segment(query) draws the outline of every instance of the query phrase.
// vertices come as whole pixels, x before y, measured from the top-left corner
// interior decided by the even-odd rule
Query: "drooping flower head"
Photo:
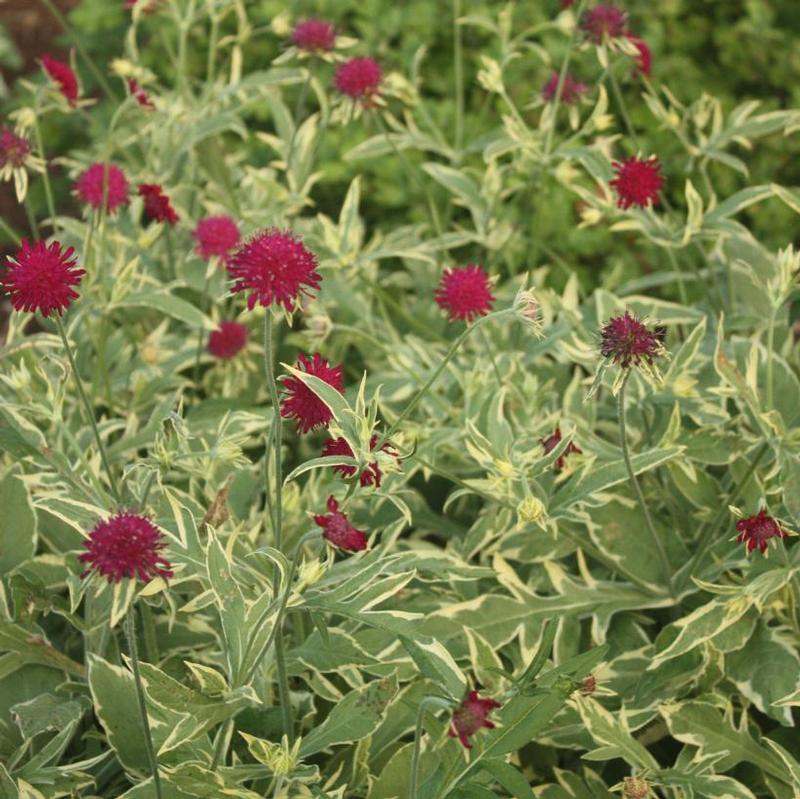
[[[146,90],[133,78],[129,78],[127,81],[128,90],[130,94],[140,106],[148,110],[154,110],[155,106]]]
[[[23,238],[20,248],[13,259],[8,259],[8,270],[2,280],[3,285],[10,297],[14,310],[21,311],[40,312],[47,318],[53,311],[60,316],[79,295],[72,287],[79,284],[85,270],[77,268],[73,247],[63,250],[60,242],[54,241],[49,246],[43,241],[36,241],[31,245]]]
[[[353,457],[354,453],[346,439],[341,437],[336,439],[331,438],[326,441],[323,447],[322,456],[332,456],[337,455],[349,457]],[[360,473],[359,480],[361,486],[365,487],[373,484],[380,488],[383,474],[377,461],[373,461]],[[353,476],[356,472],[356,466],[342,465],[333,466],[333,470],[345,478]],[[388,442],[381,446],[381,450],[397,459],[397,454]],[[370,440],[370,450],[374,450],[377,443],[377,436],[373,435]]]
[[[314,515],[314,522],[323,529],[323,537],[334,546],[342,550],[354,552],[365,550],[368,544],[367,536],[364,532],[353,527],[345,513],[339,510],[337,501],[331,495],[327,501],[328,515]]]
[[[78,98],[78,86],[77,77],[69,65],[46,54],[41,59],[42,67],[48,75],[58,86],[61,93],[67,100],[71,106],[75,106]]]
[[[320,287],[321,276],[317,270],[318,264],[316,256],[304,246],[300,238],[288,230],[271,229],[256,234],[241,246],[228,261],[227,269],[234,282],[232,293],[251,292],[247,299],[247,306],[251,311],[257,302],[265,308],[275,304],[281,305],[288,311],[292,311],[302,295],[309,295]]]
[[[354,100],[362,101],[365,105],[369,105],[379,90],[382,79],[382,71],[380,65],[373,59],[369,57],[357,57],[349,60],[340,65],[335,74],[335,86],[338,91]]]
[[[617,176],[610,183],[616,190],[618,197],[618,207],[626,209],[633,205],[642,208],[658,203],[660,193],[664,184],[660,163],[656,157],[645,159],[630,157],[621,162],[616,161],[612,162]]]
[[[124,173],[116,164],[97,162],[88,167],[77,179],[74,189],[80,200],[95,209],[99,209],[103,206],[104,192],[104,186],[107,180],[106,207],[109,214],[115,213],[118,208],[128,203],[129,185]]]
[[[740,543],[745,542],[748,553],[758,548],[762,554],[766,552],[770,538],[788,538],[787,532],[781,528],[776,520],[767,514],[765,509],[761,509],[756,515],[737,521],[736,530],[740,533],[735,540]]]
[[[546,456],[562,441],[562,435],[559,427],[557,426],[552,434],[546,438],[540,440]],[[564,466],[565,460],[570,454],[582,454],[582,450],[577,447],[573,442],[570,442],[554,464],[554,468],[556,472],[561,472]]]
[[[292,418],[296,420],[296,429],[298,433],[303,434],[321,427],[327,427],[333,417],[329,408],[308,386],[295,376],[285,376],[281,378],[286,393],[281,403],[281,415],[285,418]],[[320,379],[341,393],[343,389],[343,366],[334,367],[317,352],[310,358],[301,353],[296,364],[297,369]]]
[[[478,265],[471,264],[460,268],[445,270],[435,294],[435,299],[438,305],[447,312],[449,321],[460,320],[469,322],[478,317],[486,315],[491,309],[494,298],[490,289],[489,275]]]
[[[240,323],[229,321],[222,321],[217,330],[210,332],[208,343],[208,351],[214,356],[222,360],[230,360],[246,346],[248,338],[248,329]]]
[[[662,338],[659,329],[652,330],[642,321],[633,316],[627,309],[623,315],[609,319],[601,329],[600,354],[625,369],[634,366],[651,366],[655,359],[665,354]]]
[[[332,24],[323,20],[312,18],[298,23],[292,33],[293,44],[299,49],[310,53],[331,51],[334,47],[336,35]]]
[[[144,199],[144,211],[145,215],[149,220],[157,222],[165,222],[171,225],[175,225],[178,221],[178,216],[171,204],[169,197],[164,193],[160,184],[140,184],[138,187],[138,194]]]
[[[601,4],[591,9],[587,10],[581,21],[581,28],[589,40],[596,44],[602,44],[606,38],[613,39],[624,35],[627,29],[627,13],[611,4]]]
[[[492,729],[496,726],[488,717],[492,710],[499,708],[501,704],[491,698],[481,698],[476,690],[472,690],[457,709],[453,713],[451,727],[448,733],[450,737],[458,737],[463,746],[468,749],[473,748],[470,738],[482,728]]]
[[[18,135],[4,124],[0,130],[0,170],[9,165],[12,169],[19,169],[24,165],[31,151],[31,143],[27,138]]]
[[[200,257],[207,261],[215,256],[221,259],[226,260],[239,244],[240,238],[240,231],[235,221],[229,216],[221,215],[207,217],[199,221],[193,233],[197,243],[195,250]]]
[[[161,553],[167,546],[160,531],[148,518],[128,512],[121,512],[97,524],[84,542],[85,552],[78,557],[81,562],[88,564],[88,569],[80,576],[84,577],[93,572],[107,579],[109,583],[118,583],[124,578],[138,579],[146,583],[158,576],[168,578],[173,576],[171,565]]]
[[[560,101],[566,105],[573,105],[580,99],[581,95],[588,91],[589,86],[586,84],[577,80],[569,74],[566,74],[563,82]],[[557,93],[559,78],[559,72],[553,72],[542,91],[542,96],[545,101],[549,102],[553,100]]]
[[[625,37],[633,44],[637,51],[636,61],[639,72],[648,78],[651,75],[652,63],[652,54],[650,48],[644,40],[628,32]]]

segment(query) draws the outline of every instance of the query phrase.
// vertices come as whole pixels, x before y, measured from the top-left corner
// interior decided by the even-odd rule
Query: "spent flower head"
[[[607,39],[619,38],[627,32],[627,13],[613,5],[607,4],[601,4],[586,11],[581,21],[580,26],[586,36],[592,43],[600,45]]]
[[[632,367],[651,367],[659,357],[667,355],[663,345],[664,329],[660,327],[650,328],[645,321],[639,319],[626,310],[623,315],[610,318],[604,325],[601,331],[600,353],[603,357],[625,369]]]
[[[552,434],[540,441],[543,447],[545,455],[553,451],[562,440],[562,435],[559,426],[556,426]],[[564,467],[566,458],[572,454],[582,454],[582,450],[575,445],[571,440],[562,453],[556,460],[554,464],[554,469],[557,473],[562,471]]]
[[[332,456],[336,455],[350,457],[354,456],[353,450],[345,438],[328,438],[323,447],[322,456]],[[359,476],[359,482],[362,487],[374,485],[379,488],[382,481],[383,473],[377,460],[369,463]],[[356,474],[356,466],[342,464],[333,466],[334,471],[347,478]],[[399,462],[398,454],[387,441],[379,449]],[[377,444],[377,435],[372,435],[370,439],[370,450],[374,451]]]
[[[763,555],[767,551],[770,539],[774,538],[779,539],[788,537],[789,533],[781,527],[778,521],[767,513],[764,507],[756,515],[737,520],[735,527],[739,534],[736,538],[737,543],[745,543],[748,554],[758,548]]]
[[[589,89],[588,85],[576,79],[567,72],[563,80],[560,98],[560,102],[565,105],[572,105],[579,101],[582,95],[586,93]],[[545,101],[550,102],[557,96],[560,74],[554,71],[542,89],[542,96]]]
[[[126,82],[128,90],[130,94],[142,108],[149,110],[154,110],[155,106],[148,92],[133,78],[128,78]]]
[[[175,225],[178,221],[178,216],[173,207],[169,198],[164,192],[161,184],[140,184],[138,187],[138,194],[144,199],[144,212],[146,217],[151,221]]]
[[[315,523],[323,529],[322,535],[329,543],[338,548],[346,551],[355,552],[367,549],[368,543],[367,535],[362,531],[353,527],[345,513],[341,511],[335,498],[331,495],[327,501],[328,514],[314,516]]]
[[[481,698],[476,690],[472,690],[453,713],[449,733],[450,737],[457,737],[465,748],[472,749],[470,738],[482,728],[493,729],[496,725],[488,718],[491,711],[500,707],[500,703],[490,698]]]
[[[24,166],[31,152],[31,142],[25,137],[17,134],[5,125],[0,128],[0,170],[4,170],[7,166],[13,169],[17,169]]]

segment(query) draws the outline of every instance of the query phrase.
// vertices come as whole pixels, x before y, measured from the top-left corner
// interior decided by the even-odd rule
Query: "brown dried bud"
[[[583,679],[580,690],[581,695],[585,696],[589,696],[595,692],[597,685],[597,679],[591,674]]]
[[[623,796],[626,799],[646,799],[650,794],[650,785],[646,779],[639,777],[625,777],[623,781]]]

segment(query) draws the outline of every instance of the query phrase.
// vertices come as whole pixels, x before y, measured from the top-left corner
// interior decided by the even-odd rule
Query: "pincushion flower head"
[[[251,311],[257,303],[264,307],[279,305],[291,312],[299,302],[303,294],[309,296],[320,287],[321,276],[317,270],[318,264],[316,256],[302,244],[301,239],[288,230],[271,229],[255,234],[239,248],[228,261],[227,268],[233,281],[232,293],[250,292],[246,305]]]
[[[8,166],[12,169],[18,169],[24,166],[31,152],[31,144],[29,140],[23,136],[17,134],[6,126],[4,124],[0,130],[0,170],[5,170]]]
[[[637,51],[636,60],[638,71],[642,74],[647,77],[651,76],[652,64],[652,54],[648,45],[644,40],[632,34],[627,33],[626,38],[634,47]]]
[[[323,457],[336,455],[350,457],[354,456],[353,450],[345,438],[329,438],[325,443],[322,452]],[[359,484],[363,487],[374,485],[379,488],[382,481],[383,473],[377,461],[373,461],[359,474]],[[345,478],[353,476],[356,472],[355,466],[341,464],[333,466],[333,470]],[[397,454],[387,441],[380,449],[397,460]],[[377,436],[373,435],[370,439],[370,450],[374,450],[377,444]]]
[[[378,93],[382,79],[382,70],[379,64],[373,59],[369,57],[355,57],[341,64],[336,71],[334,81],[336,89],[342,94],[347,96],[354,100],[360,101],[366,105],[370,105]]]
[[[471,264],[463,267],[445,270],[435,294],[436,303],[447,312],[449,321],[461,320],[469,322],[478,317],[484,316],[491,310],[494,297],[491,292],[488,274],[478,265]]]
[[[108,583],[119,583],[123,578],[138,579],[146,583],[156,577],[169,578],[173,576],[171,565],[161,553],[167,546],[159,529],[147,517],[127,512],[121,512],[96,525],[84,542],[85,552],[79,556],[79,561],[89,565],[82,577],[95,573],[107,579]]]
[[[192,234],[197,242],[195,250],[200,257],[207,261],[215,256],[225,261],[240,243],[240,232],[237,224],[231,217],[224,215],[212,216],[201,219]]]
[[[18,311],[41,312],[46,318],[53,312],[60,316],[79,295],[72,287],[78,285],[85,272],[77,266],[73,247],[64,250],[57,240],[48,245],[43,241],[35,241],[32,246],[23,238],[20,248],[13,259],[9,258],[7,271],[2,280],[2,284],[9,296],[13,307]]]
[[[611,318],[603,326],[601,332],[600,352],[603,357],[625,369],[635,366],[651,367],[657,358],[666,354],[663,344],[664,330],[657,327],[651,330],[645,322],[637,318],[626,310],[623,315]]]
[[[334,28],[332,24],[323,20],[312,18],[298,23],[292,33],[292,42],[299,49],[310,53],[327,52],[334,48],[336,36]]]
[[[746,544],[748,554],[758,548],[762,554],[766,553],[771,538],[788,538],[788,533],[779,524],[777,520],[767,514],[766,509],[761,509],[756,515],[737,520],[735,527],[739,534],[736,539],[737,542]]]
[[[482,728],[493,729],[496,725],[488,717],[492,710],[501,707],[500,703],[490,698],[481,698],[476,690],[472,690],[457,709],[453,713],[451,725],[449,732],[450,737],[458,737],[463,746],[468,749],[473,748],[470,738]]]
[[[627,13],[611,4],[601,4],[591,9],[587,10],[581,21],[581,28],[589,40],[595,44],[601,44],[607,39],[619,38],[627,32]]]
[[[560,99],[560,102],[566,105],[573,105],[580,99],[583,94],[589,90],[589,85],[577,80],[569,74],[565,74],[563,82]],[[560,75],[554,71],[542,90],[542,98],[548,102],[553,101],[557,93]]]
[[[328,427],[333,417],[329,408],[301,379],[293,376],[285,376],[281,378],[286,393],[281,403],[281,415],[285,418],[295,419],[297,432],[303,434],[321,427]],[[343,389],[343,366],[333,366],[317,352],[310,358],[301,353],[296,364],[296,369],[318,378],[341,393]]]
[[[545,455],[553,451],[562,440],[562,435],[559,427],[557,426],[551,435],[541,440],[541,443],[544,449]],[[582,450],[577,447],[571,440],[566,448],[556,460],[554,464],[554,468],[556,472],[562,472],[566,458],[571,454],[582,454]]]
[[[169,197],[164,193],[160,184],[140,184],[138,187],[138,194],[144,199],[144,212],[146,217],[151,221],[166,223],[174,226],[178,221],[178,216],[171,204]]]
[[[222,321],[218,328],[209,334],[208,351],[214,356],[222,360],[228,360],[233,358],[246,346],[248,338],[248,329],[240,323],[229,321]]]
[[[330,496],[327,501],[328,515],[314,515],[314,522],[323,529],[323,537],[334,546],[345,551],[355,552],[367,549],[368,539],[364,532],[353,527],[345,513],[339,510],[338,503],[334,497]]]
[[[632,206],[644,208],[657,203],[664,184],[664,179],[661,173],[661,167],[657,158],[641,159],[632,157],[620,162],[616,161],[612,162],[617,176],[610,183],[616,190],[618,197],[618,206],[624,210]]]
[[[44,55],[41,60],[42,66],[46,73],[58,86],[60,92],[67,100],[71,106],[75,106],[77,102],[79,92],[77,78],[75,74],[69,65],[54,58],[48,55]]]
[[[120,206],[128,203],[129,185],[124,173],[117,165],[111,163],[107,164],[97,162],[88,167],[78,178],[75,184],[74,190],[79,199],[93,208],[98,210],[102,207],[105,193],[107,212],[113,215]]]

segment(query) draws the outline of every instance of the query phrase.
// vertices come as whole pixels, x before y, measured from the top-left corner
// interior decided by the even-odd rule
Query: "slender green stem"
[[[197,385],[199,379],[200,365],[203,349],[203,344],[205,337],[205,331],[202,326],[198,331],[197,348],[195,362],[193,372],[193,382]],[[201,302],[205,302],[207,296],[210,279],[209,267],[207,264],[202,295]]]
[[[211,18],[211,26],[209,38],[209,45],[207,57],[206,82],[207,86],[212,86],[215,78],[216,62],[216,56],[218,44],[219,32],[219,18],[216,12],[212,11]]]
[[[282,469],[282,418],[274,365],[273,322],[272,314],[268,308],[265,316],[264,339],[264,349],[266,378],[273,407],[273,427],[275,432],[272,441],[274,453],[275,486],[274,503],[274,530],[275,538],[274,545],[277,550],[282,551],[282,490],[283,486]],[[294,740],[294,736],[288,679],[285,666],[283,635],[279,632],[275,636],[275,650],[278,681],[279,698],[283,719],[284,733],[291,744]],[[270,488],[268,484],[265,491],[269,492]],[[265,457],[269,457],[269,452],[265,452]]]
[[[31,205],[30,197],[26,194],[23,205],[30,230],[33,237],[36,241],[40,238],[40,234],[37,221]]]
[[[295,150],[298,130],[301,124],[302,118],[305,112],[305,106],[310,85],[312,74],[310,70],[307,70],[305,79],[298,97],[293,118],[293,126],[288,155],[286,161],[287,182],[292,168]]]
[[[178,82],[181,87],[184,94],[191,95],[191,90],[187,63],[189,34],[193,24],[196,10],[196,0],[189,0],[185,15],[177,20],[179,27],[178,59]]]
[[[21,244],[21,240],[19,236],[10,225],[6,222],[4,218],[0,217],[0,227],[17,247]]]
[[[81,401],[90,422],[104,468],[106,472],[113,497],[116,502],[120,504],[121,498],[107,455],[105,447],[99,432],[92,407],[85,392],[76,364],[75,359],[60,317],[55,316],[56,325],[65,348]]]
[[[626,417],[625,399],[627,386],[631,371],[627,371],[618,394],[618,416],[622,453],[628,475],[644,515],[647,529],[658,553],[663,575],[670,593],[674,598],[671,569],[665,548],[655,527],[646,501],[632,466],[627,440]]]
[[[481,329],[480,334],[483,343],[488,357],[492,365],[496,380],[498,384],[498,388],[503,389],[503,380],[495,356],[491,343],[485,330]]]
[[[459,152],[463,146],[464,130],[465,96],[464,89],[463,51],[462,30],[459,20],[461,16],[462,6],[461,0],[454,0],[453,11],[453,38],[455,89],[456,107],[455,140],[455,147]]]
[[[418,793],[419,775],[419,770],[421,755],[421,743],[424,717],[429,701],[433,697],[424,697],[419,705],[416,718],[414,742],[414,747],[411,766],[410,779],[410,797],[417,797]]]
[[[42,2],[56,19],[67,34],[104,92],[108,98],[116,102],[119,99],[83,45],[81,38],[77,35],[56,5],[50,0],[42,0]]]
[[[47,161],[44,149],[40,126],[38,120],[38,115],[34,115],[34,133],[40,157],[44,163],[42,174],[51,226],[54,234],[57,230],[56,213],[52,189],[49,177]]]
[[[613,93],[617,102],[618,109],[622,117],[624,126],[630,139],[633,143],[636,150],[639,150],[639,141],[634,127],[631,120],[617,77],[613,68],[609,68],[606,73],[609,79]]]
[[[774,405],[774,339],[776,316],[776,312],[774,309],[770,315],[767,333],[767,350],[766,373],[766,408],[768,411],[773,409]]]
[[[124,625],[134,678],[135,688],[143,727],[145,747],[150,765],[156,799],[162,799],[162,790],[158,766],[158,761],[154,746],[147,713],[144,691],[141,678],[135,628],[135,605],[132,605],[127,612]]]
[[[175,280],[177,277],[172,227],[168,222],[165,232],[165,237],[169,269],[168,280]]]

